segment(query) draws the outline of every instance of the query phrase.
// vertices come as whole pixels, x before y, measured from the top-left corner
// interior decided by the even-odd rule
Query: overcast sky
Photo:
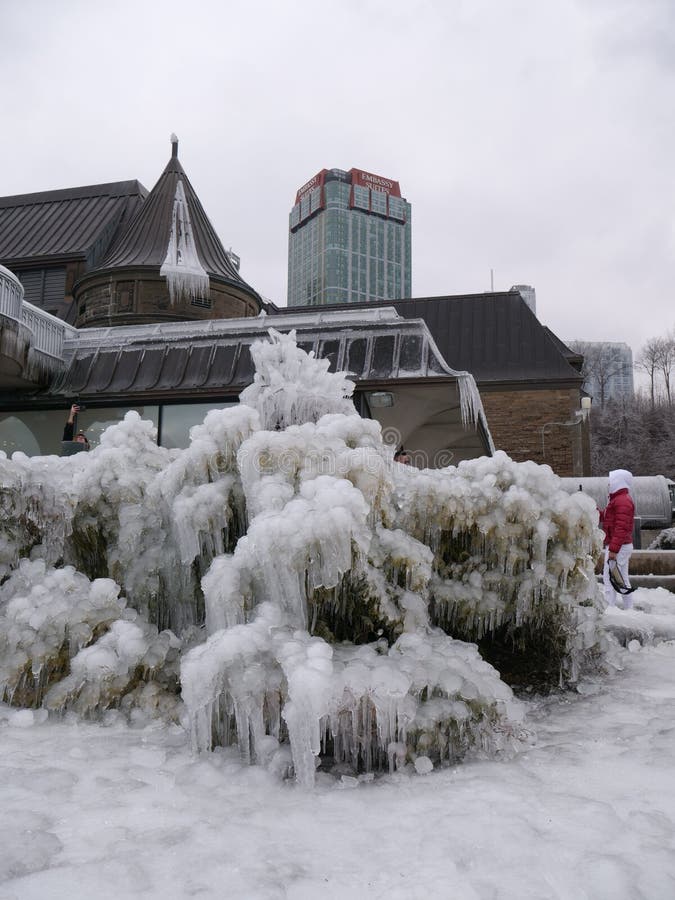
[[[117,0],[103,5],[86,0],[0,0],[2,126],[0,144],[0,195],[136,178],[151,189],[170,157],[169,133],[179,134],[179,157],[224,244],[242,256],[241,274],[257,291],[281,305],[286,304],[288,216],[297,188],[323,167],[360,168],[397,180],[412,207],[413,297],[489,290],[493,269],[495,290],[526,282],[536,287],[538,317],[563,339],[626,341],[636,353],[645,340],[674,328],[673,271],[675,256],[675,2],[671,0],[338,0],[190,0]]]

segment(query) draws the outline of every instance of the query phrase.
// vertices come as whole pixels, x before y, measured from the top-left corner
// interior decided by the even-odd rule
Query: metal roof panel
[[[86,256],[105,232],[110,230],[110,238],[114,237],[114,231],[140,204],[148,192],[138,181],[132,181],[0,198],[0,260],[29,263],[32,259],[53,256]]]

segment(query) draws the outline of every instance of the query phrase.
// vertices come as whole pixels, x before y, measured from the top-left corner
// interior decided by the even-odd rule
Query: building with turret
[[[261,310],[261,297],[239,274],[237,255],[225,250],[178,158],[178,139],[172,136],[172,156],[150,193],[137,180],[0,198],[0,261],[20,279],[27,302],[77,327],[87,327],[254,316]]]
[[[409,281],[409,211],[396,182],[357,170],[331,170],[299,192],[297,232],[324,234],[326,277],[336,275],[334,294],[309,294],[294,308],[279,308],[262,298],[239,274],[236,255],[224,248],[178,159],[178,141],[172,139],[172,155],[151,192],[135,181],[0,198],[0,451],[33,454],[60,453],[65,412],[74,401],[84,406],[79,423],[95,446],[103,431],[133,409],[156,427],[157,440],[166,447],[187,446],[192,426],[202,421],[207,411],[234,403],[253,378],[251,343],[267,337],[269,328],[296,332],[299,345],[352,379],[357,412],[378,421],[391,444],[404,445],[416,466],[440,467],[503,449],[515,459],[548,463],[561,475],[588,475],[588,422],[581,407],[581,359],[541,325],[520,288],[503,293],[411,299]],[[351,235],[328,266],[329,254],[346,235]],[[347,298],[341,288],[349,283],[357,289]]]
[[[234,318],[257,315],[261,308],[261,299],[255,290],[243,280],[211,224],[178,158],[178,140],[172,139],[172,156],[156,184],[100,264],[84,275],[74,287],[74,298],[77,305],[76,325],[82,327],[135,324],[150,322]]]

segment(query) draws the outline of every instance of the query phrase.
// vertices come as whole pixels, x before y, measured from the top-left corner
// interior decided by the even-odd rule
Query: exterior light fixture
[[[369,394],[368,399],[369,405],[373,408],[379,408],[394,407],[394,396],[391,392],[383,391],[377,391]]]

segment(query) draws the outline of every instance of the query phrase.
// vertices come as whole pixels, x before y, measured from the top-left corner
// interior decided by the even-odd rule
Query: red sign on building
[[[363,170],[353,168],[349,170],[352,177],[352,185],[356,185],[385,193],[392,196],[401,197],[400,187],[398,182]]]
[[[321,171],[299,188],[296,194],[295,204],[299,203],[304,195],[316,187],[323,187],[325,181],[326,169],[322,169]]]

